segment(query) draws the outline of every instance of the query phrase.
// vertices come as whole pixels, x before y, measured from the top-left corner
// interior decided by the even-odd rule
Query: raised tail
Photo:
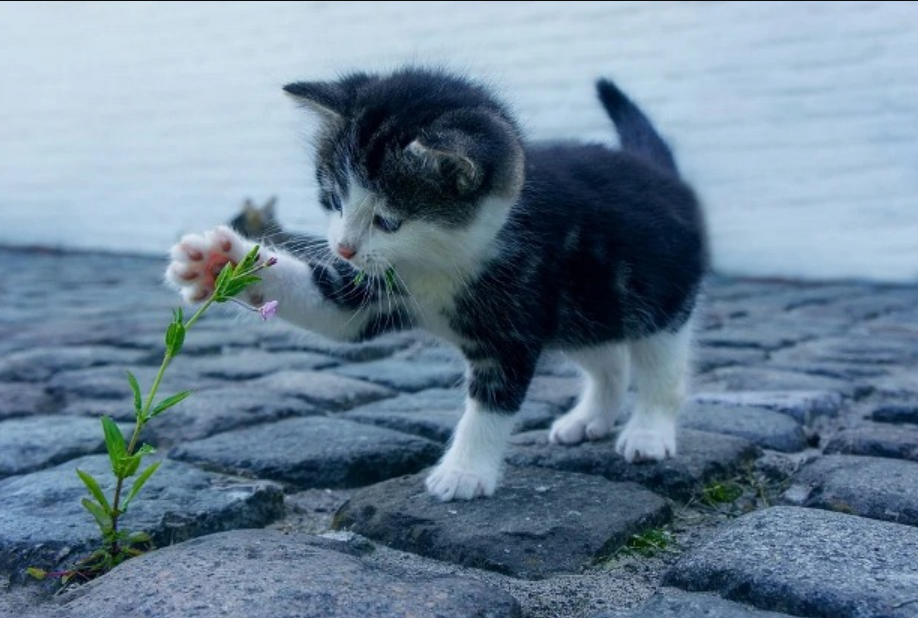
[[[614,123],[620,138],[622,150],[630,153],[659,169],[678,176],[678,169],[673,155],[669,147],[658,133],[644,113],[611,81],[601,78],[597,83],[598,94],[601,102]]]

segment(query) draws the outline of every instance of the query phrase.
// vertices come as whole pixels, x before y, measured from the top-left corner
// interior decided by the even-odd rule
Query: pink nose
[[[337,249],[338,253],[345,259],[350,259],[357,253],[356,249],[346,245],[338,244]]]

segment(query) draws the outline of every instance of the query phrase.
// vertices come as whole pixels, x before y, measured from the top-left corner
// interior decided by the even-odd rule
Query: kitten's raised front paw
[[[549,441],[556,444],[577,444],[587,440],[598,440],[608,435],[611,428],[608,420],[598,415],[589,413],[578,408],[575,408],[553,422],[549,434]]]
[[[243,259],[248,250],[248,243],[228,227],[221,226],[202,235],[192,234],[184,236],[170,251],[171,262],[165,274],[166,281],[179,290],[187,302],[201,302],[212,294],[216,277],[227,263],[237,263]]]
[[[630,463],[645,461],[659,461],[676,455],[676,441],[675,422],[667,419],[662,419],[651,422],[637,422],[633,419],[626,424],[616,442],[616,450]]]
[[[499,470],[471,469],[462,468],[442,461],[431,473],[426,480],[426,487],[429,493],[444,502],[456,499],[467,500],[479,497],[492,496],[496,489],[499,476]]]

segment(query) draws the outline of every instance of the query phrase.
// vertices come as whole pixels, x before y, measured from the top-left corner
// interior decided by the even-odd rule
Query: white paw
[[[184,236],[170,251],[171,262],[166,271],[165,280],[179,290],[185,300],[189,302],[201,302],[212,294],[216,277],[227,263],[237,263],[242,260],[249,249],[250,244],[229,228],[223,225],[202,235],[192,234]]]
[[[496,489],[499,477],[499,470],[483,468],[473,469],[464,468],[442,461],[430,474],[426,480],[426,488],[430,494],[444,502],[456,499],[465,500],[493,495]]]
[[[595,414],[591,414],[578,408],[574,408],[563,416],[554,421],[549,433],[549,441],[556,444],[577,444],[587,440],[598,440],[610,434],[611,425],[608,419]]]
[[[616,450],[630,463],[642,461],[659,461],[676,455],[676,429],[674,420],[664,419],[636,421],[633,417],[626,425],[618,437],[616,444]]]

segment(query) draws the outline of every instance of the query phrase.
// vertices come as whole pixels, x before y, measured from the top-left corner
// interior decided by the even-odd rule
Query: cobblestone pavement
[[[54,596],[54,583],[28,580],[24,568],[67,566],[91,548],[95,531],[78,504],[84,490],[73,470],[78,466],[105,476],[107,462],[97,417],[104,412],[127,426],[133,417],[124,369],[132,369],[146,389],[162,357],[162,333],[178,298],[160,284],[165,261],[123,256],[0,250],[4,273],[0,283],[0,578],[0,616],[50,617],[373,616],[640,618],[750,617],[901,618],[918,616],[918,287],[711,279],[701,323],[694,393],[683,414],[679,457],[658,464],[626,465],[614,452],[613,439],[575,447],[548,445],[545,428],[575,399],[579,379],[562,358],[546,358],[520,415],[504,484],[494,499],[440,504],[422,492],[423,470],[436,461],[460,412],[462,365],[453,353],[415,333],[358,345],[336,345],[259,317],[221,308],[197,324],[163,384],[166,394],[189,387],[197,392],[188,400],[150,423],[145,440],[156,445],[163,464],[124,518],[125,526],[152,534],[158,549],[77,590]]]

